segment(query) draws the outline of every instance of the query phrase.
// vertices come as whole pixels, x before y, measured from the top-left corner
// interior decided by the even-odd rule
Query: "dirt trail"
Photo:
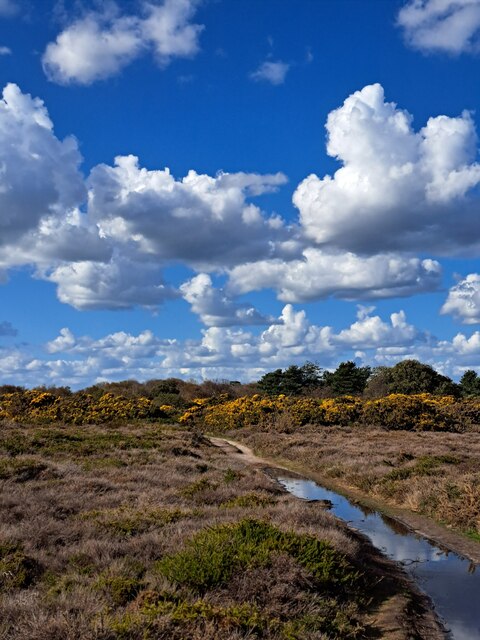
[[[372,614],[372,620],[384,640],[411,640],[415,637],[419,640],[443,640],[447,637],[445,631],[439,623],[430,601],[402,571],[397,564],[381,555],[383,559],[385,574],[390,576],[395,575],[399,581],[405,585],[406,589],[405,594],[398,594],[393,597],[387,598],[377,611]],[[288,467],[271,460],[257,456],[249,447],[236,441],[212,436],[208,439],[215,446],[221,449],[227,454],[247,464],[262,468],[272,478],[276,477],[276,470],[286,471],[290,475],[296,475],[304,477],[314,477],[310,474],[299,474]],[[376,557],[381,554],[362,533],[356,532],[366,551]],[[408,591],[415,597],[415,603],[412,608],[411,596],[406,595]],[[340,520],[347,529],[347,524]]]
[[[443,548],[469,560],[475,565],[480,565],[480,544],[435,522],[427,517],[382,503],[363,494],[354,488],[335,483],[329,480],[325,481],[319,474],[299,468],[295,468],[294,464],[284,465],[274,460],[258,457],[250,448],[243,444],[226,438],[210,437],[210,441],[216,446],[222,448],[230,455],[242,460],[246,463],[264,467],[270,470],[270,474],[275,469],[280,469],[310,479],[327,488],[335,491],[353,501],[372,508],[394,519],[416,533]]]
[[[213,437],[209,437],[210,442],[234,457],[238,458],[247,463],[250,464],[265,466],[265,465],[274,466],[277,468],[287,470],[287,468],[270,462],[266,459],[256,456],[250,448],[238,442],[229,440],[224,438]]]

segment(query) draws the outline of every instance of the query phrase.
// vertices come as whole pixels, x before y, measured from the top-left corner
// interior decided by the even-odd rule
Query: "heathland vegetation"
[[[382,558],[365,541],[334,519],[320,505],[301,502],[284,492],[258,469],[246,467],[200,434],[167,424],[124,421],[123,425],[56,426],[4,423],[0,436],[0,637],[6,640],[159,640],[269,638],[277,640],[381,637],[385,624],[392,624],[392,608],[403,621],[404,637],[438,637],[423,634],[430,615],[397,569]]]
[[[195,383],[175,379],[105,383],[74,392],[67,387],[27,389],[5,385],[0,390],[0,637],[6,640],[137,639],[255,638],[296,639],[382,637],[382,610],[392,610],[392,601],[405,620],[405,637],[433,638],[420,628],[425,621],[421,606],[398,571],[317,504],[301,503],[285,493],[256,467],[249,468],[212,445],[204,434],[219,433],[246,443],[265,456],[343,487],[352,487],[382,501],[428,515],[480,540],[480,384],[476,372],[466,372],[458,384],[417,361],[409,361],[372,371],[348,361],[329,373],[312,363],[271,372],[246,386],[234,381]]]

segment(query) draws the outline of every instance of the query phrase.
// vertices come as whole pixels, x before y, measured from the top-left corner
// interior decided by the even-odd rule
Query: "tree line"
[[[457,398],[480,396],[480,378],[474,370],[466,370],[458,384],[450,378],[437,372],[432,366],[412,359],[407,359],[391,367],[384,366],[373,368],[366,366],[359,366],[353,361],[341,362],[334,371],[323,370],[317,363],[307,362],[303,366],[292,365],[284,369],[277,369],[265,374],[257,383],[259,390],[269,395],[311,395],[319,397],[328,397],[346,395],[364,395],[372,398],[385,396],[393,393],[404,394],[412,394],[427,393],[437,395],[450,395]]]

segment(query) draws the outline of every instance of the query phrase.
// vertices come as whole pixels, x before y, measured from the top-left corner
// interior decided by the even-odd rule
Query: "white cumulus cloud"
[[[359,307],[356,321],[349,326],[335,330],[331,327],[312,323],[304,311],[287,304],[276,321],[259,333],[244,328],[222,327],[209,327],[203,330],[201,338],[182,341],[172,338],[161,338],[148,329],[136,334],[119,331],[97,338],[76,335],[68,328],[61,329],[58,335],[46,344],[39,356],[32,355],[30,347],[1,348],[0,375],[9,382],[29,385],[50,384],[70,384],[74,386],[85,386],[96,381],[107,380],[166,378],[171,376],[200,379],[241,379],[247,381],[257,379],[267,371],[312,360],[325,368],[335,368],[339,362],[354,358],[362,364],[377,365],[392,365],[405,358],[415,358],[430,364],[444,374],[459,377],[466,369],[480,367],[480,331],[469,336],[459,332],[452,340],[439,340],[411,325],[402,309],[386,319],[374,314],[374,307]]]
[[[465,324],[473,324],[480,323],[480,274],[474,273],[468,275],[449,290],[448,296],[441,310],[441,314],[450,314],[461,321]]]
[[[145,53],[152,51],[160,64],[165,67],[174,57],[191,57],[199,51],[198,37],[203,27],[190,21],[196,10],[197,0],[164,0],[161,4],[149,2],[144,3],[144,15],[122,15],[115,3],[108,6],[104,13],[91,12],[75,21],[59,34],[54,42],[49,43],[42,58],[44,70],[50,80],[62,84],[76,83],[86,85],[115,75],[136,58]]]
[[[480,236],[478,217],[480,202],[475,188],[480,182],[480,165],[476,162],[477,138],[473,121],[468,111],[455,118],[444,116],[432,117],[418,133],[413,130],[411,115],[385,99],[381,84],[367,86],[348,97],[342,106],[329,114],[326,127],[328,135],[327,153],[343,164],[333,176],[310,175],[296,189],[292,200],[299,210],[301,223],[306,235],[316,244],[354,252],[375,253],[396,250],[414,251],[419,250],[447,254],[469,247],[478,247]]]
[[[214,289],[211,278],[208,274],[200,273],[180,286],[180,291],[184,298],[191,306],[193,312],[198,315],[204,325],[219,327],[245,325],[265,325],[274,321],[272,317],[266,317],[253,307],[247,304],[242,304],[234,301],[226,295],[223,289]]]
[[[402,7],[398,15],[398,25],[404,29],[406,42],[415,48],[428,52],[445,52],[453,54],[459,54],[463,52],[478,52],[480,43],[480,0],[409,0],[406,5]]]
[[[250,197],[275,190],[287,180],[283,174],[263,175],[240,173],[234,174],[220,173],[215,177],[198,174],[192,170],[182,180],[176,180],[168,170],[148,170],[139,166],[137,157],[116,157],[115,166],[99,165],[93,169],[89,178],[89,215],[99,225],[102,236],[120,245],[132,245],[141,253],[152,256],[157,260],[179,260],[205,271],[216,266],[233,265],[246,260],[282,252],[281,242],[289,240],[289,234],[279,217],[265,217],[257,206],[246,200]]]
[[[265,288],[274,288],[278,293],[279,299],[288,302],[300,302],[311,301],[332,296],[345,299],[369,299],[411,295],[436,289],[440,285],[441,271],[439,263],[433,260],[404,257],[396,254],[381,254],[365,257],[349,252],[331,252],[313,248],[308,248],[303,251],[303,258],[289,261],[274,259],[259,261],[255,263],[240,265],[231,270],[228,289],[236,293],[244,293]]]
[[[93,261],[88,260],[61,264],[44,276],[59,286],[57,292],[59,300],[80,310],[93,309],[127,309],[138,305],[152,309],[176,295],[172,288],[164,283],[159,266],[154,263],[130,260],[126,257],[114,254],[109,262]]]
[[[86,192],[83,177],[78,169],[81,159],[76,140],[71,136],[62,141],[55,136],[52,123],[42,101],[22,93],[16,84],[6,84],[0,104],[0,247],[16,241],[28,232],[38,229],[42,220],[49,217],[61,218],[85,199]]]
[[[357,315],[358,320],[348,328],[341,331],[335,338],[336,343],[342,345],[347,345],[353,349],[369,349],[383,347],[388,347],[413,344],[421,335],[415,327],[407,322],[404,310],[391,314],[390,319],[390,323],[385,322],[377,315],[372,317],[371,313],[375,308],[367,308],[360,306]]]

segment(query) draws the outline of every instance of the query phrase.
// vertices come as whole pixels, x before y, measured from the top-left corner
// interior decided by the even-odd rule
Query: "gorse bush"
[[[33,389],[17,391],[0,395],[0,419],[31,424],[48,424],[54,422],[60,422],[68,424],[99,424],[117,421],[122,421],[140,419],[170,419],[175,412],[171,406],[158,406],[151,400],[145,397],[139,397],[127,398],[109,393],[104,393],[98,397],[85,393],[80,393],[63,396],[40,390]]]
[[[305,395],[265,394],[246,395],[232,398],[231,394],[218,392],[224,387],[211,383],[215,395],[208,397],[194,397],[188,402],[165,405],[159,395],[155,399],[133,395],[136,386],[131,386],[132,395],[128,397],[104,391],[100,395],[96,393],[97,387],[91,387],[94,393],[47,390],[43,388],[28,390],[6,387],[0,393],[0,421],[39,425],[62,424],[71,425],[124,423],[130,421],[154,421],[179,422],[187,426],[214,432],[250,427],[288,431],[308,424],[327,426],[363,424],[382,427],[392,430],[431,430],[462,431],[480,428],[480,396],[470,395],[461,398],[456,395],[442,395],[437,393],[393,393],[380,397],[361,397],[357,395],[346,395],[334,397],[310,397]],[[137,382],[138,388],[148,389],[148,382],[143,387]],[[160,385],[160,389],[173,387]]]
[[[204,400],[190,408],[180,419],[181,423],[196,424],[210,431],[224,431],[246,427],[257,427],[261,429],[283,430],[286,422],[294,429],[307,424],[325,426],[362,424],[381,427],[391,430],[427,430],[462,431],[480,428],[480,399],[472,398],[462,400],[449,396],[441,396],[424,393],[414,395],[394,394],[372,400],[368,400],[353,396],[346,396],[326,399],[302,397],[288,397],[284,395],[263,397],[259,395],[248,396],[228,401],[214,403]]]

